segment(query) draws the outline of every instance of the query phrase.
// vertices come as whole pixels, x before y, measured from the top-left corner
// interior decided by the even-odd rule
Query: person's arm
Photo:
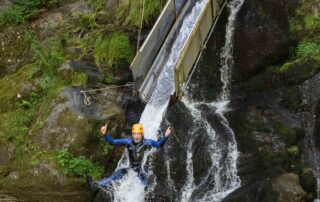
[[[148,144],[150,146],[157,148],[158,148],[164,145],[168,138],[171,134],[171,129],[172,128],[168,127],[165,133],[165,136],[160,139],[161,140],[156,141],[148,139],[145,139],[147,145]]]
[[[104,137],[106,141],[110,144],[114,146],[118,146],[130,144],[130,138],[115,139],[110,136],[109,134],[105,134]]]
[[[162,137],[161,139],[157,141],[149,139],[145,139],[145,143],[149,146],[153,147],[158,148],[164,145],[168,138],[169,137]]]
[[[118,139],[114,139],[108,134],[107,133],[107,123],[105,126],[101,127],[101,132],[104,136],[105,140],[110,144],[116,146],[125,145],[130,144],[131,139],[129,138]]]

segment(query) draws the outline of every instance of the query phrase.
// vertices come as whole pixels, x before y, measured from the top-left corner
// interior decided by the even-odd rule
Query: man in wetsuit
[[[98,185],[103,186],[109,186],[114,181],[121,179],[128,171],[130,169],[134,170],[138,175],[141,181],[145,185],[147,185],[147,180],[146,175],[143,170],[141,166],[144,155],[144,152],[152,147],[158,148],[165,144],[166,141],[172,132],[169,126],[166,131],[164,136],[160,140],[156,141],[149,139],[144,138],[144,130],[142,124],[138,123],[133,125],[132,130],[132,138],[114,139],[107,133],[107,125],[101,127],[101,132],[104,136],[105,140],[110,144],[116,146],[125,146],[127,150],[129,159],[130,167],[128,168],[122,168],[117,170],[109,177],[101,180],[97,182]],[[95,184],[92,179],[88,179],[92,182],[88,182],[91,186]]]

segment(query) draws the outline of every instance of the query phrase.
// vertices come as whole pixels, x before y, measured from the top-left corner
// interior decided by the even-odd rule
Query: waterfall
[[[230,88],[232,72],[232,69],[234,65],[233,54],[233,43],[234,37],[235,21],[238,13],[242,6],[244,2],[244,0],[233,0],[228,4],[228,8],[230,13],[228,18],[228,22],[226,28],[225,43],[224,47],[223,47],[220,55],[221,61],[221,69],[220,67],[221,75],[221,80],[223,84],[222,91],[220,97],[220,101],[225,101],[229,99],[230,93]]]
[[[233,47],[235,23],[236,17],[244,2],[244,0],[232,0],[228,5],[229,13],[228,22],[226,27],[225,44],[220,54],[221,62],[221,80],[223,84],[222,91],[217,102],[206,103],[204,102],[194,102],[187,96],[183,97],[182,101],[189,111],[193,118],[193,125],[190,134],[196,134],[198,128],[205,128],[210,141],[208,151],[209,149],[212,164],[203,180],[197,185],[195,185],[193,173],[193,163],[192,158],[193,153],[192,146],[194,139],[190,140],[187,150],[187,165],[186,169],[187,173],[187,179],[181,194],[181,201],[187,202],[188,201],[220,201],[242,184],[237,174],[237,164],[238,152],[234,132],[230,127],[228,121],[224,115],[229,110],[228,107],[230,95],[231,74],[234,63],[233,56]],[[224,127],[227,134],[223,134],[229,136],[227,148],[227,157],[222,156],[222,152],[224,149],[215,130],[201,114],[201,110],[198,107],[202,105],[205,105],[214,111],[214,112],[219,118],[220,122]],[[192,194],[197,190],[200,191],[204,184],[208,185],[209,183],[213,184],[213,189],[209,190],[200,198],[192,198]],[[207,181],[207,180],[211,176],[213,179],[212,183]],[[194,135],[190,135],[193,139]]]
[[[187,39],[205,4],[206,0],[199,0],[194,6],[188,15],[184,19],[179,32],[173,44],[171,53],[161,72],[154,90],[141,116],[140,121],[144,126],[145,130],[145,138],[156,139],[161,122],[166,111],[170,100],[170,96],[174,93],[175,89],[174,84],[174,67],[180,55],[181,50]],[[144,191],[143,186],[136,174],[133,172],[129,172],[129,174],[117,183],[113,184],[115,190],[114,195],[115,201],[122,202],[129,202],[144,201]],[[126,166],[128,161],[120,161],[118,167]],[[145,155],[145,162],[147,157],[153,153],[153,151]],[[152,172],[152,165],[149,169],[149,173]],[[125,155],[123,155],[123,159],[125,159]],[[154,188],[155,184],[152,185]]]

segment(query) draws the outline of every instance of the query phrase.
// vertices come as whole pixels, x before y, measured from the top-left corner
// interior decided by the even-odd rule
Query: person
[[[91,177],[87,178],[87,182],[92,189],[96,189],[101,186],[106,187],[110,186],[112,182],[119,180],[131,169],[137,173],[140,180],[146,187],[147,183],[147,178],[145,173],[142,167],[142,161],[144,156],[144,152],[149,149],[153,147],[158,148],[164,145],[168,138],[171,134],[171,129],[169,126],[166,130],[164,137],[162,137],[157,141],[149,139],[144,138],[144,129],[142,123],[138,123],[133,125],[132,130],[132,137],[128,138],[117,139],[113,139],[107,132],[107,125],[101,127],[101,132],[104,136],[105,140],[110,144],[116,146],[125,146],[128,153],[129,163],[130,167],[117,169],[110,177],[102,179],[97,182],[93,182]]]

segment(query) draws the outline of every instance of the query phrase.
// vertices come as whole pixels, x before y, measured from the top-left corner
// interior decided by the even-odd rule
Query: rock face
[[[61,92],[58,98],[52,102],[54,107],[46,120],[45,120],[43,128],[40,129],[34,132],[33,136],[33,140],[48,150],[54,150],[69,149],[75,152],[79,152],[83,150],[89,140],[98,137],[94,135],[93,127],[95,122],[108,121],[115,128],[122,128],[125,121],[125,112],[122,105],[127,95],[120,92],[115,96],[110,96],[107,98],[102,95],[90,101],[87,106],[84,102],[85,97],[84,94],[80,93],[80,88],[74,87],[70,87]],[[89,95],[85,95],[90,99],[93,99]]]
[[[242,181],[242,187],[227,197],[224,201],[311,201],[315,198],[316,190],[314,173],[309,168],[314,166],[314,161],[310,160],[311,152],[311,144],[304,144],[314,137],[316,148],[319,144],[318,133],[319,94],[320,90],[319,77],[320,73],[318,56],[297,58],[296,53],[296,46],[301,40],[301,33],[293,32],[291,18],[296,18],[297,10],[303,20],[302,8],[309,8],[310,1],[276,1],[270,0],[255,2],[247,0],[239,14],[235,35],[234,53],[235,65],[233,73],[234,80],[232,104],[233,111],[228,114],[231,125],[235,132],[239,150],[241,154],[238,163],[238,171]],[[306,39],[310,33],[314,38],[314,31],[308,31],[305,26],[303,32]]]
[[[289,18],[294,15],[295,10],[293,9],[297,6],[298,0],[265,0],[257,2],[251,0],[247,0],[239,13],[235,36],[234,51],[235,53],[234,58],[236,66],[234,70],[234,80],[242,80],[251,74],[255,74],[270,65],[277,64],[284,61],[288,58],[296,43],[292,34],[289,29]]]

